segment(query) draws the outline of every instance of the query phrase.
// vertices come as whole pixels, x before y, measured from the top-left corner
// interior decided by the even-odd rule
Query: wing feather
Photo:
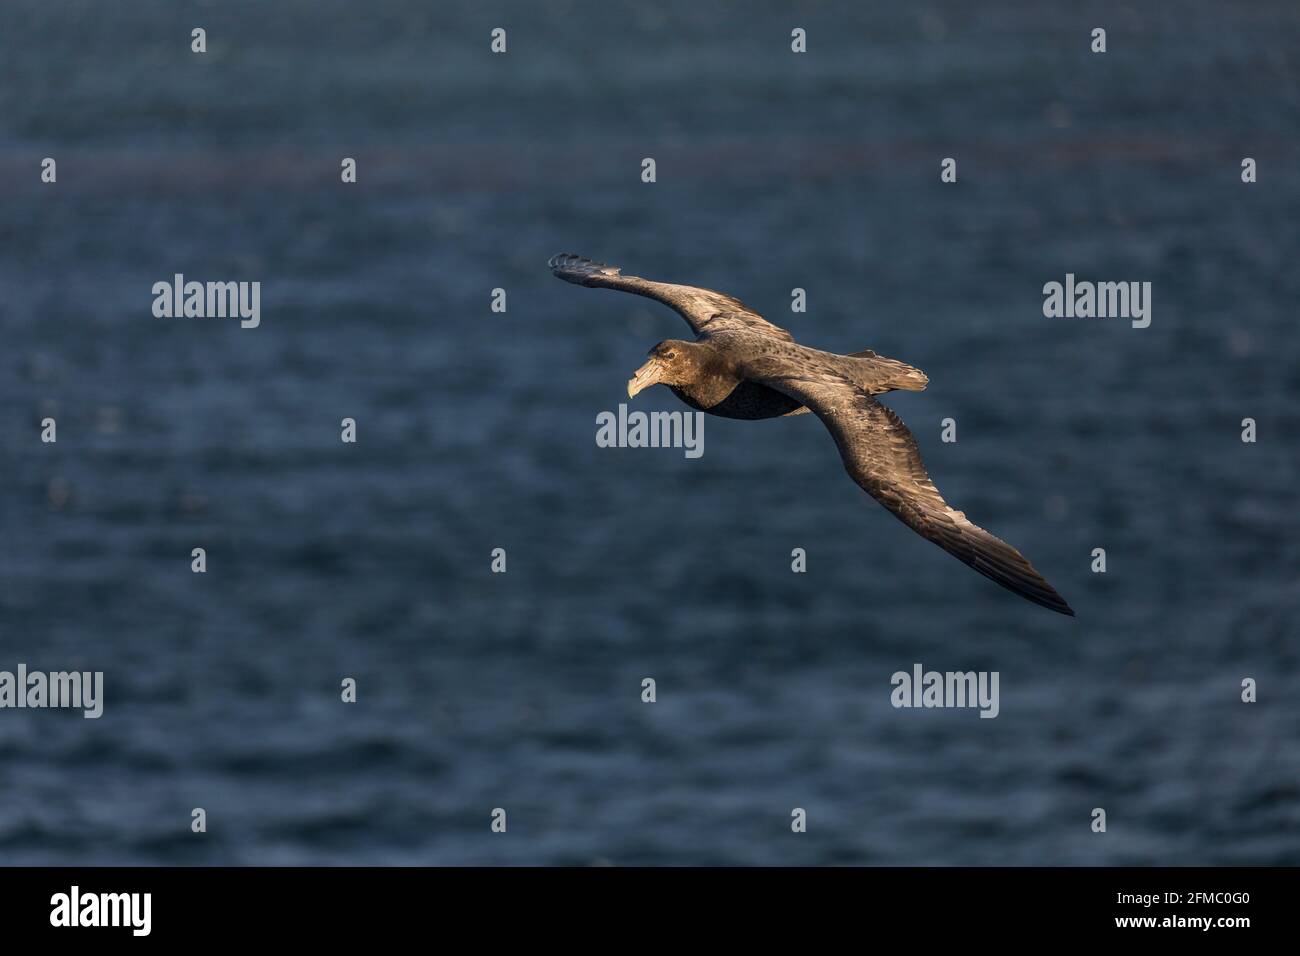
[[[553,256],[549,263],[554,275],[566,281],[584,286],[613,289],[647,297],[669,306],[679,313],[697,335],[705,331],[742,330],[760,333],[787,341],[794,341],[789,332],[776,326],[732,296],[704,288],[651,281],[639,277],[622,275],[619,268],[571,254]]]
[[[947,504],[929,477],[912,434],[897,415],[846,380],[820,371],[804,375],[784,370],[746,375],[803,403],[822,420],[838,446],[846,471],[863,489],[909,527],[983,575],[1024,598],[1062,614],[1075,615],[1067,603],[1016,549],[977,525]]]

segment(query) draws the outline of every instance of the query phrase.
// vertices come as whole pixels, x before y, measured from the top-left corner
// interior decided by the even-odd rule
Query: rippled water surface
[[[99,4],[10,0],[0,18],[0,668],[103,670],[105,714],[0,710],[0,863],[768,864],[1300,863],[1297,450],[1300,16],[1293,4],[868,5],[546,4],[275,2]],[[564,249],[738,295],[816,347],[896,355],[930,374],[927,392],[891,396],[949,501],[1026,553],[1079,612],[1071,621],[1015,599],[909,532],[852,484],[817,420],[706,421],[704,454],[595,447],[596,414],[616,408],[647,347],[686,328],[657,303],[556,282],[544,264]],[[1001,715],[892,709],[889,675],[912,667],[1000,671]],[[151,316],[153,282],[186,277],[262,282],[262,326]],[[1152,282],[1153,324],[1042,317],[1042,285],[1066,277]],[[664,388],[637,397],[643,409],[680,408]],[[1108,54],[1087,52],[1095,25],[1108,27]],[[208,55],[188,52],[192,27],[208,29]],[[358,159],[359,183],[339,183],[341,157]],[[493,807],[507,808],[508,835],[488,832]],[[938,182],[945,156],[959,159],[959,183]],[[44,156],[58,159],[56,186],[36,177]],[[495,26],[508,28],[508,54],[488,52]],[[808,30],[808,54],[789,52],[792,27]],[[57,445],[37,440],[45,416],[58,419]],[[1091,808],[1107,808],[1108,833],[1089,832]],[[791,288],[807,289],[808,312],[789,313]],[[1240,183],[1243,156],[1258,160],[1259,182]],[[190,809],[202,806],[210,832],[190,834]],[[790,833],[791,808],[807,809],[808,833]],[[1259,703],[1239,702],[1242,678],[1258,681]],[[342,418],[358,421],[358,444],[339,442]],[[357,703],[339,702],[342,677],[358,680]],[[808,573],[790,573],[792,548],[807,549]],[[208,549],[208,573],[190,573],[195,546]],[[1107,549],[1107,574],[1089,572],[1093,548]],[[1242,418],[1257,420],[1258,443],[1240,442]],[[645,156],[657,159],[657,183],[639,182]],[[496,547],[507,549],[508,573],[488,571]],[[642,678],[657,680],[657,703],[640,702]],[[488,309],[496,287],[508,290],[507,313]],[[952,417],[959,441],[940,442],[940,420]]]

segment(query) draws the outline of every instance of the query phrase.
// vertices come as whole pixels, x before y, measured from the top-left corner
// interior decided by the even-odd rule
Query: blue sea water
[[[0,13],[0,666],[105,672],[105,714],[0,710],[0,864],[1300,864],[1300,731],[1298,447],[1300,244],[1300,10],[1293,3],[874,4],[263,2],[9,2]],[[623,385],[653,343],[688,331],[657,303],[556,282],[545,261],[561,250],[736,294],[814,347],[895,355],[930,374],[927,392],[890,395],[949,502],[1023,551],[1079,612],[1070,620],[1016,599],[908,531],[852,484],[815,418],[705,422],[705,453],[596,447],[596,415],[627,401]],[[1001,714],[891,708],[891,674],[914,665],[1000,672]],[[151,285],[173,277],[262,282],[262,324],[153,318]],[[1152,282],[1152,324],[1043,317],[1042,285],[1065,277]],[[682,407],[657,388],[632,403],[645,410]],[[958,183],[939,182],[940,159],[958,159]],[[1093,27],[1108,28],[1108,52],[1088,52]],[[358,183],[339,182],[343,156],[358,159]],[[45,156],[58,159],[58,184],[38,181]],[[508,54],[489,52],[492,28],[507,29]],[[58,420],[57,444],[39,442],[42,418]],[[343,417],[359,423],[355,446],[338,440]],[[1241,183],[1241,158],[1257,159],[1258,183]],[[789,312],[793,287],[807,289],[808,312]],[[208,833],[190,833],[192,808],[207,810]],[[490,573],[492,549],[507,549],[508,573]],[[790,52],[793,27],[807,29],[808,53]],[[807,549],[808,573],[790,573],[794,547]],[[190,549],[202,546],[209,570],[191,574]],[[208,53],[189,52],[196,26],[207,29]],[[1258,703],[1240,702],[1244,677],[1258,681]],[[642,158],[656,158],[657,183],[640,182]],[[342,678],[356,678],[357,703],[340,702]],[[495,807],[508,811],[506,835],[488,829]],[[1107,809],[1107,833],[1090,831],[1092,808]],[[807,810],[808,832],[791,833],[792,808]],[[507,312],[490,311],[492,289],[508,290]],[[1240,441],[1244,417],[1257,420],[1258,442]],[[1095,547],[1107,549],[1107,573],[1090,572]]]

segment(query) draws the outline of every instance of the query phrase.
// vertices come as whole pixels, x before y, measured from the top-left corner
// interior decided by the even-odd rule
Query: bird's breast
[[[801,403],[780,392],[763,385],[745,380],[716,382],[705,385],[670,386],[675,394],[690,407],[716,416],[746,420],[766,419],[790,414],[801,408]]]

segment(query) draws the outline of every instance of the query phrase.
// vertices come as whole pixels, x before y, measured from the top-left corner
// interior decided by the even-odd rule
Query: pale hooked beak
[[[637,370],[627,384],[627,391],[630,399],[643,390],[660,382],[664,373],[664,368],[657,359],[652,358]]]

